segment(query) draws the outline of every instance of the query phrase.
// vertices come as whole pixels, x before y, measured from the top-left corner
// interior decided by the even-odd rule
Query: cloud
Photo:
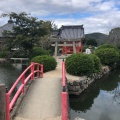
[[[83,24],[85,29],[85,33],[101,32],[102,33],[108,34],[110,30],[116,27],[119,27],[120,25],[120,11],[111,11],[111,12],[98,15],[92,16],[87,18],[77,19],[71,18],[73,19],[56,19],[55,21],[56,25],[57,23],[59,28],[62,25],[68,25],[75,24],[73,25],[79,24]]]
[[[85,28],[85,32],[87,33],[94,32],[100,32],[107,33],[109,32],[111,28],[117,27],[119,26],[120,14],[120,2],[117,0],[60,0],[62,1],[56,0],[39,0],[35,1],[31,0],[21,0],[17,1],[13,0],[0,0],[0,14],[5,13],[15,12],[18,13],[22,12],[31,13],[32,16],[37,17],[40,19],[46,20],[50,20],[55,21],[56,24],[60,27],[60,26],[65,24],[66,25],[79,24],[83,24]],[[0,18],[0,26],[6,23],[7,18]]]

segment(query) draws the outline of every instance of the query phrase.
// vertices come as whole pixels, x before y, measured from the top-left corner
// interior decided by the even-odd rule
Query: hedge
[[[43,49],[39,47],[34,47],[31,52],[30,57],[31,58],[35,57],[36,56],[45,55],[49,55],[49,51]]]
[[[73,54],[70,56],[66,58],[66,69],[69,74],[80,76],[83,75],[87,75],[87,76],[93,73],[94,71],[94,62],[89,56],[89,55],[78,53],[77,54]]]
[[[104,48],[102,49],[103,48],[96,50],[95,53],[100,59],[100,60],[103,65],[111,65],[109,66],[116,64],[119,60],[119,52],[113,48]]]
[[[31,62],[36,62],[42,64],[43,64],[44,68],[44,72],[50,71],[55,69],[57,65],[57,63],[55,59],[51,56],[45,55],[40,55],[42,56],[37,56],[31,59]]]
[[[94,73],[97,73],[101,71],[101,67],[102,67],[100,59],[94,54],[90,54],[89,56],[94,62]]]

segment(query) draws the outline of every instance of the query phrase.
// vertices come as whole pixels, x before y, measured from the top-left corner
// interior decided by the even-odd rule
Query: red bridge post
[[[34,62],[30,63],[32,64],[31,71],[32,75],[31,79],[34,80]]]
[[[6,120],[10,120],[10,97],[8,93],[6,93]]]

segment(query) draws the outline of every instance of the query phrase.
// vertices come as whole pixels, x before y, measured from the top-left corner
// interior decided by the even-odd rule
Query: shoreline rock
[[[90,86],[90,84],[94,82],[95,80],[99,79],[105,74],[109,73],[110,69],[108,66],[104,66],[103,65],[102,70],[100,73],[96,73],[91,76],[91,78],[86,76],[82,77],[81,77],[77,80],[72,80],[68,79],[67,81],[68,89],[68,93],[74,95],[79,95],[81,93]]]

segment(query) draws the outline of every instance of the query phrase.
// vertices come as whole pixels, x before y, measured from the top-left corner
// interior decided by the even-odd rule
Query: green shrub
[[[49,51],[47,51],[39,47],[34,47],[32,51],[31,50],[30,58],[32,58],[36,56],[45,55],[49,55]]]
[[[81,75],[89,75],[93,73],[94,71],[94,61],[88,56],[90,55],[83,54],[77,53],[79,54],[73,54],[70,56],[66,58],[66,69],[69,74],[80,76]]]
[[[120,66],[120,49],[118,49],[119,57],[119,61],[117,62],[117,66]]]
[[[100,46],[97,48],[97,50],[107,48],[113,48],[117,50],[119,49],[113,45],[109,44],[104,44]]]
[[[97,73],[101,71],[101,67],[102,67],[100,59],[94,54],[90,54],[89,56],[94,62],[94,73]]]
[[[44,68],[44,72],[50,71],[55,69],[57,65],[57,63],[55,59],[51,56],[45,55],[40,55],[42,56],[37,56],[33,58],[32,58],[31,62],[36,62],[42,64],[43,64]]]
[[[85,52],[88,47],[89,46],[83,46],[82,48],[82,52]]]
[[[9,54],[10,57],[19,58],[28,58],[29,57],[28,53],[24,50],[18,50],[10,52],[10,56]]]
[[[52,50],[46,50],[46,54],[48,55],[52,55],[53,54]]]
[[[0,51],[0,58],[6,58],[8,56],[8,52],[6,51]]]
[[[103,48],[96,50],[95,54],[99,57],[102,64],[105,65],[111,65],[109,66],[113,65],[119,61],[119,52],[113,48],[104,48],[102,49]]]

